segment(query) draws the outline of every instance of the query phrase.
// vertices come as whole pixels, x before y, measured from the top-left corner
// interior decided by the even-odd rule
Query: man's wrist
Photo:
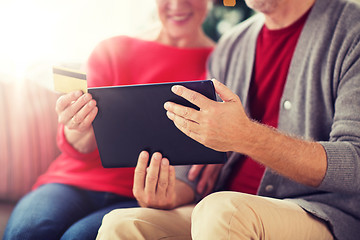
[[[253,120],[249,119],[249,121],[241,130],[240,128],[241,134],[238,135],[240,136],[230,151],[238,152],[242,154],[250,156],[254,154],[258,151],[259,147],[263,145],[264,144],[260,142],[264,139],[264,128],[267,128],[267,126],[261,124]]]

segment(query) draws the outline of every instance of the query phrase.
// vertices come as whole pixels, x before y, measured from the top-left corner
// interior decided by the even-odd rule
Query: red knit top
[[[95,49],[89,58],[87,74],[88,82],[88,87],[123,85],[153,83],[183,81],[204,79],[206,76],[206,60],[213,48],[179,48],[165,45],[151,41],[146,41],[123,36],[119,36],[101,42]],[[133,197],[132,190],[134,172],[134,168],[128,168],[106,169],[102,167],[98,151],[97,149],[91,153],[85,154],[79,152],[72,147],[67,141],[64,135],[64,127],[60,124],[57,139],[58,145],[62,153],[50,166],[45,174],[39,177],[33,188],[34,189],[43,184],[50,183],[60,183],[67,184],[90,190],[99,191],[110,192],[129,197]]]

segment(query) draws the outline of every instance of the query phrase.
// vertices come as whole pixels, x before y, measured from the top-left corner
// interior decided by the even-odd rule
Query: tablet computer
[[[186,100],[174,94],[171,90],[172,85],[181,85],[198,92],[213,100],[216,100],[215,90],[212,81],[208,80],[195,81],[151,84],[92,88],[87,89],[97,102],[99,111],[93,122],[93,127],[98,148],[102,164],[105,168],[128,167],[136,167],[139,154],[142,150],[146,150],[151,154],[158,152],[169,159],[171,165],[182,165],[203,164],[224,163],[227,155],[223,152],[219,152],[206,147],[182,133],[166,115],[166,111],[163,106],[165,102],[170,101],[183,105],[197,109],[197,107]]]

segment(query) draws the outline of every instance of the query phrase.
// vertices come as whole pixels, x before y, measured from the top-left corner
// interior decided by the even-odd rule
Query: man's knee
[[[142,208],[136,208],[134,209],[120,209],[114,210],[104,216],[101,226],[98,233],[97,239],[126,239],[127,237],[131,237],[130,234],[139,235],[137,234],[143,235],[141,232],[141,227],[142,223],[141,216]],[[143,238],[138,238],[141,239]]]
[[[167,239],[190,239],[190,214],[188,218],[175,210],[168,211],[148,208],[130,208],[126,209],[118,209],[106,214],[100,227],[97,239]]]
[[[192,214],[192,237],[195,239],[215,239],[218,237],[230,236],[237,235],[254,236],[254,231],[260,224],[254,205],[254,196],[246,194],[231,192],[218,192],[208,196],[198,203]]]
[[[230,218],[229,214],[235,211],[239,212],[239,211],[246,215],[250,213],[251,215],[254,206],[252,206],[254,196],[246,194],[235,192],[218,192],[211,194],[206,197],[197,204],[193,212],[192,218],[206,218],[210,221],[223,218]]]

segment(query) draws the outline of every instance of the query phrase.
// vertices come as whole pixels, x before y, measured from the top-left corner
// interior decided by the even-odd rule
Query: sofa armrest
[[[2,81],[1,75],[0,78],[0,157],[0,201],[16,201],[30,190],[39,175],[43,173],[60,152],[57,147],[56,143],[57,117],[55,110],[56,99],[59,98],[57,94],[36,83],[29,80],[21,81]]]

